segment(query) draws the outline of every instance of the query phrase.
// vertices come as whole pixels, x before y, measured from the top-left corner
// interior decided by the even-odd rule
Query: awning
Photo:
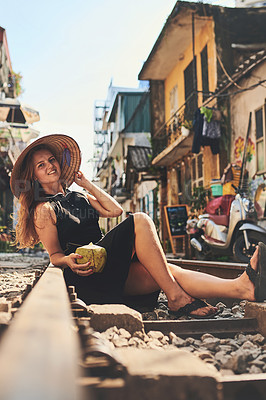
[[[152,153],[152,149],[151,147],[143,146],[136,146],[128,145],[127,162],[127,169],[134,168],[137,172],[149,170],[148,169],[150,165],[150,160]]]
[[[28,143],[29,141],[38,137],[40,132],[37,130],[28,125],[24,124],[9,124],[5,122],[0,122],[0,138],[10,139],[10,137],[13,137],[13,139],[21,140],[25,143]]]
[[[0,99],[0,121],[5,121],[11,123],[19,123],[21,124],[38,122],[40,120],[40,116],[38,111],[34,109],[29,106],[22,104],[16,99],[10,98]]]
[[[177,139],[170,145],[160,153],[153,159],[152,164],[158,166],[168,166],[172,164],[180,159],[185,155],[192,149],[193,138],[193,134],[192,132],[186,137],[182,136],[182,135]]]

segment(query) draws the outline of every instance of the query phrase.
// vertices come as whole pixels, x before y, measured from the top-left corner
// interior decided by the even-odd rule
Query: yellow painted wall
[[[202,90],[201,65],[200,53],[207,43],[208,62],[209,84],[209,91],[215,91],[217,79],[216,70],[217,70],[216,63],[216,50],[214,30],[214,24],[212,20],[206,22],[204,26],[195,37],[195,54],[197,57],[197,78],[198,90]],[[184,71],[193,59],[192,42],[186,50],[182,57],[165,80],[165,112],[166,122],[170,117],[170,93],[174,86],[178,85],[178,109],[185,101],[184,76]],[[201,104],[203,96],[199,95],[199,105]]]
[[[214,22],[210,19],[195,36],[195,53],[197,60],[197,88],[200,92],[202,88],[201,58],[200,53],[207,44],[208,64],[209,91],[213,91],[216,89],[217,81],[217,70],[216,49],[214,29]],[[166,122],[171,117],[170,112],[170,92],[176,84],[178,88],[178,108],[184,104],[185,100],[184,75],[184,71],[193,59],[192,40],[191,43],[176,66],[173,69],[165,81],[165,110]],[[209,147],[205,147],[204,150],[204,163],[203,167],[204,175],[204,186],[209,186],[211,179],[218,178],[220,177],[219,164],[219,155],[213,155]],[[202,94],[198,95],[199,107],[202,103]],[[214,106],[215,102],[210,102],[208,106]],[[170,198],[170,193],[168,193]]]

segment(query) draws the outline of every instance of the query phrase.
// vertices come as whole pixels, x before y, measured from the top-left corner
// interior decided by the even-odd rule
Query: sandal
[[[195,299],[194,301],[188,304],[176,311],[173,311],[169,310],[169,315],[170,315],[176,318],[179,318],[183,316],[189,316],[198,319],[206,319],[211,318],[217,315],[218,311],[213,312],[206,315],[195,315],[190,313],[198,309],[203,308],[209,306],[209,304],[204,301],[200,299]]]
[[[246,268],[246,272],[251,282],[254,284],[255,288],[254,295],[255,293],[255,298],[257,302],[263,302],[266,298],[266,246],[263,242],[259,242],[258,245],[258,264],[257,271],[254,270],[251,266],[250,261]]]

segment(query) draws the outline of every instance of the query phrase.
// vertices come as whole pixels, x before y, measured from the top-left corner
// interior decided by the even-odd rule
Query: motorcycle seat
[[[219,215],[209,214],[209,218],[215,223],[218,225],[222,225],[227,226],[229,225],[229,216],[225,215]]]

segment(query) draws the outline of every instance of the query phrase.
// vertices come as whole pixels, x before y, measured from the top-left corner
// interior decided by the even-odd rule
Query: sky
[[[22,85],[24,92],[18,99],[31,106],[40,112],[40,122],[34,124],[34,128],[40,131],[40,136],[51,133],[64,133],[70,135],[79,143],[82,153],[82,170],[91,179],[93,148],[93,116],[95,100],[106,99],[107,90],[111,80],[115,86],[138,87],[137,77],[154,44],[175,4],[176,0],[25,0],[12,0],[12,2],[0,0],[0,26],[6,29],[7,38],[13,71],[23,74]],[[231,7],[235,5],[235,0],[200,1],[202,2]]]

